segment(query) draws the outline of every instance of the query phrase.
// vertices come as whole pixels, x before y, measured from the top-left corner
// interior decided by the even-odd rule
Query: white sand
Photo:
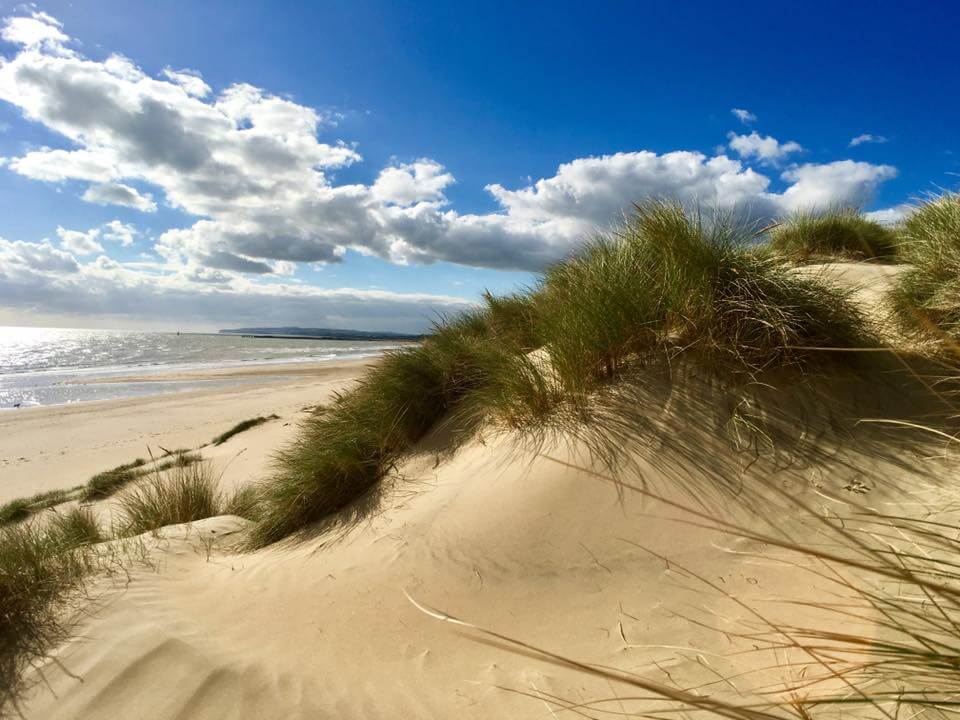
[[[0,413],[0,503],[44,491],[72,487],[87,481],[92,475],[149,454],[160,455],[163,449],[195,448],[243,420],[257,416],[280,415],[282,420],[272,422],[266,432],[257,435],[265,445],[252,449],[234,462],[248,467],[251,475],[261,466],[286,432],[275,427],[294,422],[303,407],[326,401],[333,390],[339,389],[371,361],[365,360],[191,372],[191,377],[242,377],[244,382],[230,387],[127,399],[22,409]],[[240,450],[234,444],[218,448],[212,454],[218,456]],[[177,376],[150,376],[155,380],[181,378]]]
[[[377,505],[346,530],[328,529],[313,538],[244,555],[230,549],[245,523],[229,516],[165,530],[150,555],[152,565],[135,569],[129,579],[101,581],[95,612],[79,618],[75,637],[41,668],[44,680],[25,702],[26,717],[41,720],[140,718],[206,720],[225,718],[531,718],[578,717],[563,704],[602,702],[578,708],[589,717],[611,717],[663,707],[642,691],[549,663],[428,615],[408,598],[525,642],[583,661],[618,668],[656,683],[741,701],[765,690],[775,692],[818,669],[790,653],[754,652],[754,642],[735,636],[758,621],[724,592],[778,620],[800,623],[818,611],[785,604],[783,600],[819,602],[834,588],[786,561],[809,562],[766,546],[676,520],[698,520],[689,514],[550,459],[590,463],[564,445],[537,452],[519,450],[508,437],[480,436],[448,455],[446,433],[438,431],[391,476]],[[847,515],[855,502],[909,515],[935,500],[950,469],[897,435],[894,444],[877,425],[856,425],[856,419],[925,411],[909,387],[869,392],[853,378],[790,386],[771,394],[771,410],[755,409],[780,430],[788,450],[757,460],[752,448],[734,452],[729,441],[741,428],[726,421],[737,397],[712,397],[697,380],[688,386],[688,397],[664,387],[660,403],[649,408],[661,433],[642,431],[636,447],[620,447],[637,463],[627,480],[646,483],[670,502],[707,509],[718,517],[764,532],[775,530],[808,544],[825,542],[819,527],[784,498],[797,497],[819,512]],[[294,435],[298,408],[321,400],[350,373],[197,396],[142,401],[35,414],[9,424],[37,472],[4,470],[5,483],[21,492],[66,484],[47,481],[51,471],[77,478],[134,456],[146,442],[187,446],[207,439],[247,416],[276,412],[284,418],[245,432],[208,454],[234,485],[262,475],[272,451]],[[735,495],[716,491],[721,482],[736,488]]]
[[[657,706],[628,701],[639,692],[480,641],[480,635],[439,621],[416,609],[407,597],[520,640],[581,660],[619,668],[671,687],[694,687],[727,698],[798,680],[800,671],[789,654],[751,653],[753,644],[727,633],[747,630],[754,619],[722,593],[731,592],[779,621],[801,622],[814,611],[783,605],[780,600],[821,601],[832,587],[788,563],[786,553],[722,533],[672,521],[689,515],[543,457],[519,451],[507,438],[477,438],[445,460],[435,452],[444,446],[441,432],[396,471],[377,509],[351,529],[251,554],[235,554],[228,548],[244,521],[216,517],[195,526],[220,546],[188,538],[184,527],[167,529],[150,567],[135,571],[128,583],[101,582],[102,607],[79,622],[76,635],[42,671],[52,690],[39,686],[26,706],[28,718],[340,718],[549,718],[562,702],[530,698],[544,692],[573,703],[616,697],[604,710]],[[687,466],[669,443],[641,460],[629,480],[642,478],[671,501],[698,506],[761,531],[780,530],[805,543],[823,543],[817,527],[777,494],[781,488],[822,510],[845,514],[851,501],[904,510],[930,499],[940,466],[924,461],[889,462],[870,452],[870,436],[850,448],[826,447],[831,457],[815,463],[802,455],[776,464],[727,450],[700,427],[679,438],[681,448],[694,448],[704,462]],[[735,475],[742,483],[737,496],[713,493],[718,477]],[[245,433],[247,448],[262,446],[257,434],[284,434],[268,425]],[[580,463],[564,446],[543,454]],[[721,628],[714,631],[687,621],[680,613]],[[714,589],[684,574],[683,566],[701,575]],[[815,417],[809,431],[822,431]]]

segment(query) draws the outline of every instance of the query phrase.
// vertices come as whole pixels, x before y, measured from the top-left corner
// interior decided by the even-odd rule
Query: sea
[[[73,329],[0,326],[0,412],[33,406],[44,406],[168,393],[243,383],[243,378],[196,380],[153,380],[148,377],[182,371],[290,363],[310,363],[372,357],[398,346],[396,342],[243,337],[239,335],[85,329]]]

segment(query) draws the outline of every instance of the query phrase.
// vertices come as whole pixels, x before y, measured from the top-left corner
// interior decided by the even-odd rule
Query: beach
[[[574,439],[532,447],[515,435],[481,435],[452,452],[450,435],[442,426],[418,443],[369,499],[299,540],[252,553],[237,551],[249,522],[234,516],[213,517],[144,536],[141,559],[117,576],[101,579],[90,590],[95,611],[81,614],[72,639],[38,667],[44,679],[24,704],[28,719],[111,719],[119,713],[158,718],[489,718],[545,718],[565,707],[580,707],[591,718],[608,709],[666,707],[663,700],[641,699],[627,681],[590,676],[572,662],[618,669],[665,689],[708,688],[710,698],[757,698],[797,682],[804,653],[757,643],[755,606],[769,623],[814,624],[819,628],[875,633],[878,619],[867,609],[857,623],[825,614],[816,604],[841,590],[803,555],[740,536],[719,522],[842,551],[815,519],[790,504],[789,496],[813,503],[839,519],[854,515],[862,502],[895,514],[938,505],[948,465],[876,455],[880,431],[863,425],[852,443],[836,429],[843,416],[823,409],[826,393],[849,392],[836,406],[863,414],[877,411],[859,384],[787,390],[782,401],[790,417],[806,417],[813,443],[797,443],[791,464],[743,456],[715,435],[703,407],[723,408],[727,397],[695,384],[695,406],[652,407],[663,440],[652,454],[645,431],[621,449],[634,461],[617,481]],[[125,439],[110,458],[89,437],[47,464],[64,472],[87,454],[93,466],[128,459],[146,442],[195,445],[247,415],[275,411],[282,417],[235,436],[219,447],[202,450],[226,486],[261,478],[273,452],[293,437],[304,406],[323,401],[361,369],[361,363],[317,369],[316,376],[274,379],[238,390],[87,407],[101,431],[111,425]],[[84,413],[71,409],[37,411],[33,431],[43,435],[41,418],[62,432]],[[822,679],[816,693],[839,688]],[[734,478],[739,488],[733,494],[722,485]]]
[[[138,458],[163,455],[164,449],[197,448],[244,419],[275,414],[281,417],[256,434],[258,446],[237,457],[227,469],[226,483],[256,478],[266,470],[270,456],[294,431],[299,414],[306,407],[326,402],[334,391],[342,388],[371,362],[368,358],[336,361],[199,369],[144,375],[142,381],[158,383],[189,381],[194,384],[210,383],[214,387],[171,393],[40,407],[30,407],[0,412],[0,503],[41,492],[72,487],[86,482],[92,475]]]
[[[840,562],[827,575],[809,554],[813,548],[849,558],[857,548],[844,533],[869,513],[957,522],[951,507],[953,462],[937,436],[915,430],[942,412],[941,399],[907,372],[873,374],[833,365],[832,372],[768,376],[776,385],[715,383],[697,365],[680,359],[663,368],[650,363],[639,386],[626,383],[605,417],[619,424],[544,434],[489,424],[466,433],[456,412],[436,420],[360,497],[288,538],[251,552],[248,542],[257,522],[224,510],[96,546],[123,556],[122,567],[92,578],[66,637],[27,672],[22,714],[37,720],[108,720],[121,714],[174,720],[236,718],[523,718],[561,716],[568,709],[592,718],[694,705],[711,713],[711,702],[786,703],[809,682],[811,696],[842,695],[847,689],[799,648],[783,643],[781,627],[805,627],[879,640],[887,631],[879,614],[855,592],[857,576]],[[85,384],[179,384],[177,392],[0,412],[0,501],[83,484],[96,472],[182,448],[199,454],[223,498],[273,478],[276,453],[311,432],[318,450],[326,440],[314,413],[368,369],[391,364],[380,358],[356,358],[313,362],[185,367],[82,378]],[[801,268],[800,274],[845,286],[868,318],[883,321],[882,293],[898,270],[869,264],[838,263]],[[113,527],[135,485],[85,505],[104,527]],[[214,437],[253,417],[267,420],[214,445]],[[77,506],[74,499],[37,514],[41,524]],[[823,602],[858,608],[854,621]],[[863,423],[862,418],[890,418],[904,426]]]

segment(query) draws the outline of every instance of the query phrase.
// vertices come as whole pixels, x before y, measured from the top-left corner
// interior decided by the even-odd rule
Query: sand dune
[[[151,554],[152,566],[138,569],[121,587],[103,580],[100,609],[79,621],[75,638],[41,669],[48,687],[38,687],[26,705],[29,718],[434,718],[548,718],[562,703],[534,698],[545,693],[575,704],[619,696],[600,707],[621,713],[638,691],[511,651],[424,614],[408,598],[517,639],[587,662],[620,668],[672,687],[700,687],[713,695],[746,697],[797,678],[788,654],[751,653],[751,644],[730,634],[756,620],[722,592],[761,607],[774,620],[799,622],[807,612],[777,600],[817,601],[828,588],[786,561],[808,562],[724,533],[675,522],[694,516],[554,460],[590,466],[582,445],[567,443],[521,451],[514,436],[478,437],[451,453],[449,434],[438,430],[394,475],[376,498],[360,504],[356,523],[319,529],[315,538],[246,555],[230,550],[245,521],[226,517],[165,529]],[[876,410],[853,379],[826,388],[850,414],[821,409],[814,384],[787,394],[781,403],[815,443],[798,442],[790,455],[757,459],[731,450],[712,422],[693,422],[682,402],[663,415],[660,441],[632,450],[635,464],[621,479],[646,486],[666,499],[762,530],[782,532],[802,542],[823,543],[821,529],[790,505],[780,491],[843,516],[856,501],[896,509],[934,501],[946,472],[936,463],[877,455],[881,430],[853,425],[851,418]],[[268,425],[243,434],[253,445],[278,431]],[[717,479],[736,475],[736,494],[719,492]],[[689,450],[704,457],[704,463],[685,462]],[[681,568],[698,573],[716,589],[686,575]],[[721,628],[714,630],[692,623],[678,613]]]
[[[443,613],[565,657],[630,673],[673,690],[691,689],[703,696],[747,702],[790,701],[783,688],[817,672],[806,657],[765,647],[739,634],[758,630],[757,608],[770,623],[805,623],[874,635],[884,632],[868,612],[857,622],[827,615],[815,606],[837,588],[808,570],[811,559],[705,525],[703,514],[813,547],[831,542],[815,515],[845,519],[866,507],[912,516],[943,503],[952,476],[938,440],[901,426],[858,423],[863,417],[929,421],[944,409],[922,384],[907,375],[840,373],[785,376],[776,386],[729,389],[697,368],[647,368],[647,384],[609,399],[605,412],[620,419],[619,432],[535,438],[489,431],[464,439],[446,425],[435,429],[376,491],[312,534],[253,553],[237,552],[247,521],[233,517],[213,518],[143,537],[150,552],[129,574],[97,581],[93,610],[78,618],[74,637],[36,670],[38,682],[23,705],[26,718],[56,720],[131,717],[185,720],[232,718],[528,718],[569,716],[610,717],[665,707],[648,693],[550,661],[536,652],[443,620]],[[144,441],[194,446],[247,416],[276,412],[283,416],[203,451],[230,489],[264,476],[272,452],[293,437],[302,406],[322,401],[358,371],[352,366],[239,390],[116,403],[97,409],[94,427],[69,430],[85,409],[71,408],[19,417],[21,439],[53,428],[69,441],[60,455],[38,446],[28,454],[45,475],[67,463],[78,474],[126,460]],[[879,289],[890,269],[876,266],[832,266],[826,270],[840,283],[856,285],[858,300],[879,317]],[[4,493],[40,489],[29,470],[4,471]],[[616,483],[603,461],[614,451],[621,455]]]

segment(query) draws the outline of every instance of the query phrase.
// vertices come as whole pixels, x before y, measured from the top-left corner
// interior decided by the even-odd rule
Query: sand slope
[[[736,634],[757,629],[759,621],[739,600],[775,621],[837,628],[837,618],[792,602],[818,603],[837,589],[805,570],[810,560],[710,528],[676,504],[819,548],[830,541],[821,525],[794,505],[799,500],[821,515],[844,518],[865,506],[912,517],[942,505],[953,475],[939,440],[901,426],[857,423],[867,417],[935,423],[945,407],[913,378],[891,374],[769,377],[776,387],[723,388],[700,371],[675,367],[648,370],[647,386],[610,400],[609,417],[618,419],[617,431],[541,443],[487,432],[454,449],[448,429],[439,428],[385,482],[378,495],[359,502],[338,524],[318,527],[313,536],[247,555],[231,550],[245,523],[229,516],[163,530],[149,554],[150,562],[126,578],[101,581],[96,611],[78,619],[76,636],[39,669],[43,677],[23,707],[28,719],[111,719],[119,717],[195,720],[230,718],[484,718],[617,717],[664,707],[649,694],[563,667],[420,611],[410,599],[519,640],[589,663],[614,667],[667,686],[725,699],[779,701],[785,683],[812,678],[818,670],[789,652],[756,651],[757,643]],[[205,451],[232,486],[263,476],[272,451],[293,436],[296,426],[284,417]],[[878,299],[890,267],[834,266],[827,269],[836,282],[857,286],[857,298],[879,318]],[[617,449],[629,463],[620,480],[653,491],[661,500],[595,476],[606,468],[588,457],[587,445],[600,452]],[[292,410],[308,397],[304,387],[279,398]],[[868,616],[857,628],[847,620],[844,630],[880,633]],[[309,390],[311,401],[333,386]],[[229,426],[205,428],[202,439]]]
[[[232,553],[228,546],[244,521],[218,517],[187,528],[168,528],[153,556],[156,567],[137,570],[124,588],[102,583],[104,606],[77,626],[77,635],[42,672],[52,691],[38,687],[26,706],[28,718],[437,718],[548,718],[562,703],[529,697],[543,693],[577,703],[638,693],[477,640],[477,635],[431,618],[413,606],[406,595],[477,624],[581,660],[618,667],[671,686],[694,687],[711,694],[747,693],[797,677],[785,658],[767,653],[736,656],[749,643],[682,619],[680,612],[733,632],[752,618],[718,591],[684,575],[679,566],[693,570],[723,590],[761,606],[775,618],[797,621],[805,612],[772,599],[815,600],[824,596],[819,582],[783,562],[784,554],[717,532],[673,522],[685,513],[546,458],[585,462],[566,444],[536,453],[519,451],[511,438],[476,438],[451,455],[439,454],[447,439],[439,432],[386,485],[380,499],[362,508],[365,518],[348,529],[328,528],[314,538],[248,555]],[[809,519],[785,508],[779,489],[841,514],[855,501],[898,508],[931,499],[943,469],[928,461],[882,458],[867,435],[832,447],[828,456],[757,459],[729,451],[728,440],[688,422],[675,438],[636,455],[630,482],[645,481],[668,499],[700,507],[764,530],[774,528],[811,543],[824,541]],[[737,473],[737,496],[715,492],[717,474]],[[826,424],[809,415],[805,429],[827,443]],[[683,465],[683,447],[706,457],[702,465]],[[636,705],[622,698],[599,706],[615,713]],[[869,408],[850,405],[851,417]]]

